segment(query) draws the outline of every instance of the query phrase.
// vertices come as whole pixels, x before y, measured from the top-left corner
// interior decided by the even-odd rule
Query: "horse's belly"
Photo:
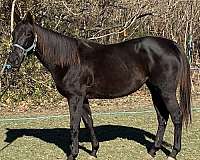
[[[136,91],[146,82],[147,78],[143,77],[142,79],[138,79],[136,78],[132,79],[128,79],[124,78],[119,80],[120,79],[110,82],[104,83],[102,82],[95,85],[87,88],[87,98],[92,98],[107,99],[121,97],[126,96]]]

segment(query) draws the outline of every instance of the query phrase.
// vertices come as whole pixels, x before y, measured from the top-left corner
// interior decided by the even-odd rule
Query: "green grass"
[[[60,160],[65,159],[65,152],[67,149],[69,137],[69,120],[66,116],[65,118],[55,118],[37,121],[20,121],[0,122],[0,149],[9,144],[6,148],[0,151],[0,160]],[[157,125],[155,113],[143,113],[145,114],[122,115],[114,115],[110,116],[108,115],[94,116],[94,120],[98,137],[101,142],[97,160],[145,160],[147,153],[146,147],[153,141],[154,134],[156,131]],[[182,149],[177,158],[179,160],[198,160],[200,157],[200,126],[199,128],[200,120],[200,113],[195,112],[193,115],[193,123],[187,132],[184,128],[182,143]],[[89,140],[89,136],[85,129],[81,129],[80,142],[81,148],[77,159],[83,160],[87,160],[91,158],[89,154],[85,151],[92,149]],[[165,141],[171,144],[173,139],[173,130],[171,122],[170,122],[165,135]],[[163,151],[159,151],[156,157],[156,160],[163,160],[167,158]],[[166,149],[170,150],[169,145]]]

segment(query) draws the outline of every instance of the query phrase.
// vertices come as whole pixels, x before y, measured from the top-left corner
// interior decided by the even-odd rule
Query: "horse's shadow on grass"
[[[70,134],[70,130],[65,128],[56,128],[54,129],[7,129],[5,142],[9,143],[10,144],[16,140],[18,138],[25,136],[29,136],[33,137],[38,138],[48,143],[52,143],[61,148],[68,156],[69,154]],[[141,129],[123,126],[115,125],[101,125],[103,126],[99,126],[95,127],[95,132],[98,140],[101,142],[113,140],[117,138],[121,138],[125,139],[132,140],[146,147],[147,151],[149,151],[149,150],[153,144],[152,142],[147,139],[155,140],[155,136],[151,133]],[[90,142],[90,136],[88,130],[81,128],[80,131],[79,141],[82,142]],[[170,151],[164,147],[160,149],[167,155],[169,155]],[[83,146],[79,146],[80,148],[88,153],[92,152],[91,151]],[[171,145],[166,142],[163,142],[163,146],[171,147]]]

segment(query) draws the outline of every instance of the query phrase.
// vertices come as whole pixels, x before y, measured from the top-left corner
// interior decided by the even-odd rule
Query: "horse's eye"
[[[33,35],[31,33],[27,33],[28,38],[29,37]]]

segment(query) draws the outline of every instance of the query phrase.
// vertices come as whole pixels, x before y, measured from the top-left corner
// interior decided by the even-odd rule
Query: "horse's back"
[[[124,96],[129,94],[137,90],[149,79],[153,81],[158,81],[166,79],[169,76],[174,76],[174,74],[178,74],[178,69],[180,64],[179,59],[178,50],[175,43],[172,41],[167,39],[156,37],[143,37],[120,43],[116,44],[98,46],[98,45],[93,48],[90,53],[88,52],[84,54],[87,54],[85,61],[90,67],[92,71],[93,81],[89,87],[87,92],[90,92],[91,97],[98,98],[112,98]]]

